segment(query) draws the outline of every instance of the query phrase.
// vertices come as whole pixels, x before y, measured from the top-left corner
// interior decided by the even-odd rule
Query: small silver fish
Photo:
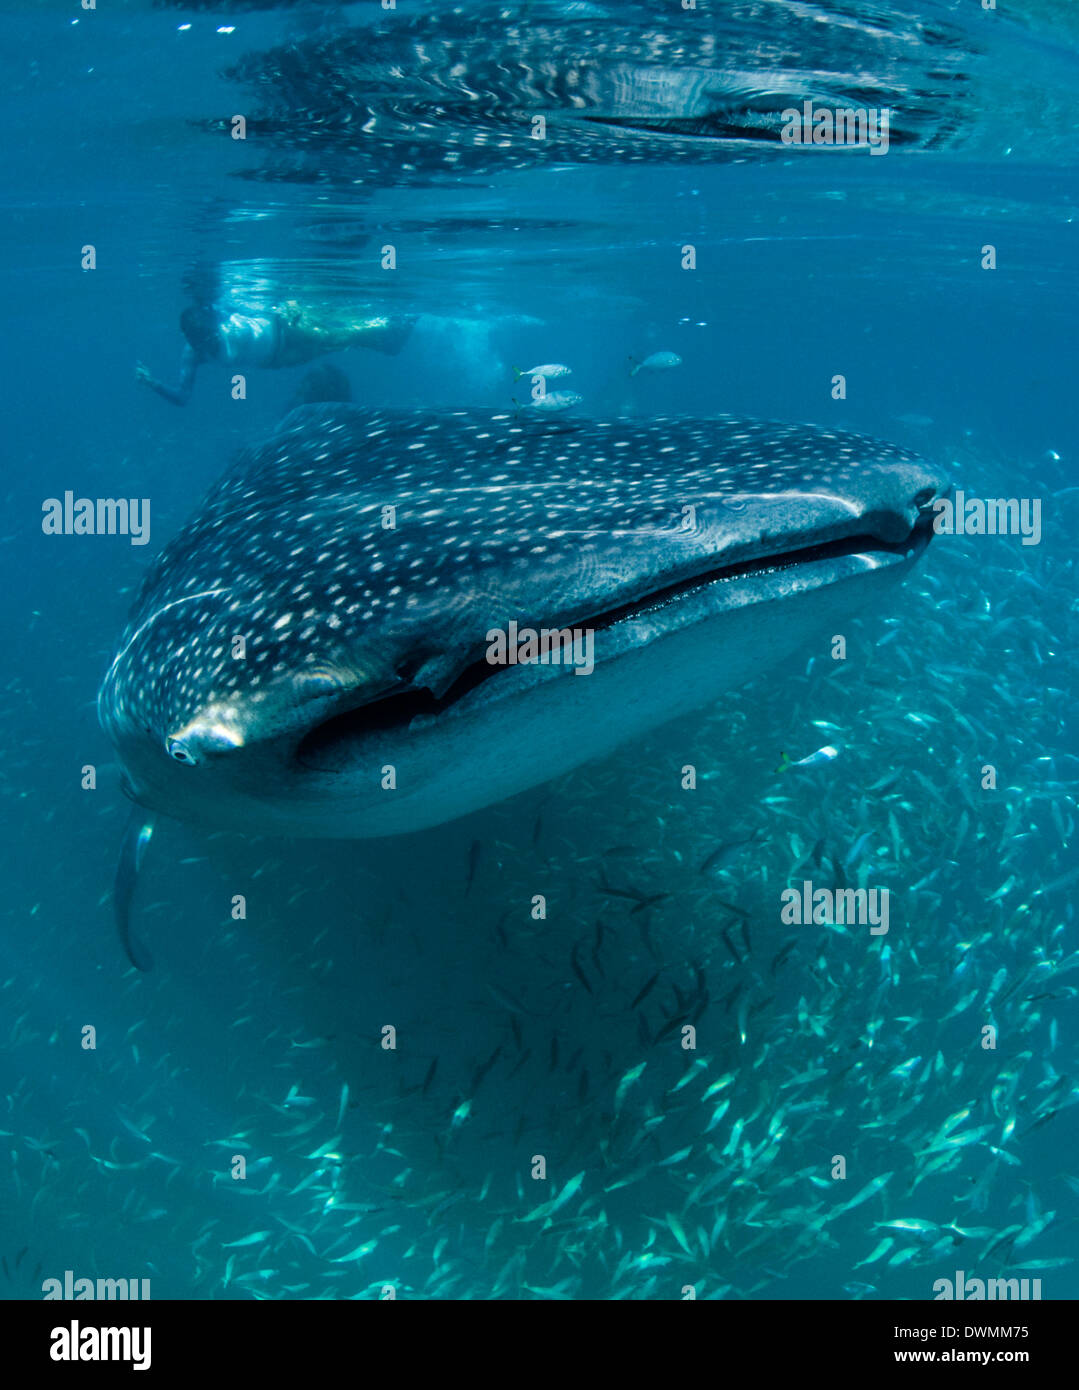
[[[245,1247],[261,1243],[271,1236],[273,1232],[266,1230],[261,1231],[257,1231],[235,1241],[223,1244],[222,1248],[234,1248]]]
[[[524,408],[535,411],[552,412],[558,412],[566,410],[579,404],[583,399],[580,394],[572,391],[557,391],[544,394],[530,401]]]
[[[841,748],[830,745],[826,745],[800,760],[791,760],[785,752],[781,752],[781,761],[775,772],[782,772],[794,767],[815,767],[825,765],[839,756]]]
[[[541,377],[547,380],[555,380],[572,375],[571,367],[561,364],[545,364],[526,369],[513,368],[515,382],[522,377]]]
[[[634,377],[642,370],[659,370],[673,368],[682,364],[682,358],[677,354],[671,351],[658,351],[639,362],[631,357],[630,360],[632,364],[629,376]]]

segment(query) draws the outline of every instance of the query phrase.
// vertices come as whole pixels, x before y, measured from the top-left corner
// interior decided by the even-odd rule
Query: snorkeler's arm
[[[171,387],[153,377],[145,367],[140,364],[136,366],[136,379],[143,382],[165,399],[174,404],[182,406],[186,404],[192,393],[198,366],[198,358],[189,344],[184,347],[181,363],[180,381],[176,388]]]

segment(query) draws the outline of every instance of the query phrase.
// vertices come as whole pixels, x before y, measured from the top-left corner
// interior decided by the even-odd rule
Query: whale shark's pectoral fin
[[[139,868],[154,827],[155,815],[136,805],[131,811],[123,836],[114,887],[114,908],[121,944],[128,959],[135,968],[144,972],[152,968],[153,960],[149,951],[131,932],[131,911]]]

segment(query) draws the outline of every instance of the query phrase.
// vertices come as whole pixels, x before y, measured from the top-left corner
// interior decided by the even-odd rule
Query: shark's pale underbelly
[[[300,836],[374,837],[422,829],[499,802],[605,755],[662,724],[706,706],[717,697],[769,671],[780,681],[785,658],[801,671],[806,648],[816,640],[819,650],[856,610],[883,597],[910,568],[911,560],[882,566],[870,557],[845,557],[846,577],[816,586],[810,565],[784,575],[775,596],[759,598],[761,578],[736,579],[737,594],[724,582],[685,597],[656,614],[623,622],[595,637],[596,668],[589,674],[575,674],[572,667],[539,664],[502,669],[460,702],[424,726],[415,724],[403,738],[391,735],[351,747],[346,740],[320,751],[321,776],[309,768],[304,804],[281,804],[279,828]],[[719,750],[683,740],[670,748],[672,785],[685,764],[715,759]],[[384,791],[381,784],[392,766],[395,787]]]

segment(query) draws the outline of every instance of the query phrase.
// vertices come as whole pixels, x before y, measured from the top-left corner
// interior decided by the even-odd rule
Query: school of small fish
[[[40,1054],[58,1046],[62,1028],[9,971],[8,1080],[0,1117],[11,1217],[3,1270],[15,1287],[72,1268],[94,1273],[99,1222],[123,1223],[162,1297],[609,1299],[774,1297],[795,1286],[835,1298],[931,1297],[932,1280],[958,1267],[984,1276],[1067,1276],[1079,1183],[1063,1155],[1057,1178],[1030,1164],[1074,1125],[1079,1081],[1062,1022],[1079,992],[1073,899],[1079,759],[1067,743],[1063,713],[1074,710],[1076,630],[1072,562],[1060,547],[1022,548],[1010,538],[945,537],[887,616],[851,623],[845,661],[817,651],[803,668],[761,681],[707,717],[658,730],[645,746],[441,831],[341,854],[330,844],[286,853],[278,842],[171,836],[178,859],[167,900],[151,904],[157,940],[186,943],[154,977],[123,976],[114,1024],[84,1056],[96,1079],[86,1090],[49,1096],[57,1122],[35,1130]],[[886,936],[858,926],[780,924],[779,892],[808,878],[823,886],[887,886],[895,900]],[[819,752],[775,766],[777,749],[813,749]],[[227,911],[235,893],[247,898],[246,921]]]

